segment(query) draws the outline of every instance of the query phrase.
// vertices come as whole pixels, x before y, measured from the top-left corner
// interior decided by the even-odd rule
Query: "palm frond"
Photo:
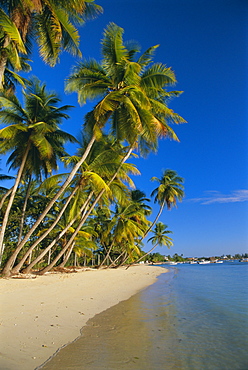
[[[158,44],[147,49],[139,58],[137,62],[142,66],[142,68],[146,67],[147,66],[153,61],[152,57],[154,56],[155,51],[159,46]]]
[[[115,110],[123,99],[123,94],[119,91],[114,91],[110,93],[100,101],[97,105],[94,110],[94,115],[96,122],[99,122],[101,127],[103,123],[101,123],[101,118],[104,118],[107,113],[112,112]]]
[[[86,104],[86,99],[92,100],[96,98],[101,97],[108,92],[110,81],[101,65],[93,59],[85,60],[74,67],[71,74],[66,81],[66,85],[65,90],[68,92],[74,92],[74,91],[78,93],[78,100],[80,104]]]
[[[1,128],[0,131],[0,137],[3,139],[8,140],[12,138],[15,134],[21,131],[26,132],[27,132],[27,128],[22,125],[16,124]]]
[[[161,89],[167,85],[174,85],[176,82],[176,78],[174,72],[163,64],[161,63],[156,63],[149,68],[150,69],[145,70],[141,77],[141,87],[148,89],[151,87],[158,89]]]
[[[4,93],[1,93],[0,96],[0,104],[1,108],[8,109],[9,109],[15,112],[24,116],[25,115],[25,111],[23,110],[21,105],[19,101],[16,97],[15,95],[4,96]]]
[[[116,68],[123,58],[126,58],[128,54],[128,50],[125,47],[123,43],[123,38],[122,38],[124,31],[121,27],[117,26],[115,23],[111,22],[104,31],[102,43],[103,64],[109,76],[113,76],[114,79],[116,79]]]
[[[57,29],[60,25],[57,23],[52,23],[49,15],[43,13],[36,16],[36,23],[35,25],[37,42],[39,46],[39,52],[44,62],[50,65],[50,66],[54,66],[58,60],[60,51],[60,43],[58,39],[58,34]]]
[[[79,48],[79,38],[80,40],[79,34],[77,29],[69,20],[69,16],[68,12],[67,12],[61,8],[55,8],[54,6],[53,10],[55,17],[56,21],[55,25],[57,25],[57,32],[58,36],[61,35],[62,46],[63,46],[65,50],[69,50],[72,54],[80,57],[82,56],[81,52]],[[59,26],[58,28],[58,24],[59,22]]]
[[[104,189],[107,193],[110,193],[111,191],[110,189],[101,176],[100,177],[97,173],[90,171],[86,171],[83,173],[83,177],[89,181],[94,191],[99,192]]]
[[[1,8],[0,10],[0,25],[5,33],[7,34],[9,38],[15,42],[17,46],[20,51],[21,52],[25,54],[26,53],[26,49],[23,42],[20,34],[16,26],[15,25],[8,16]]]

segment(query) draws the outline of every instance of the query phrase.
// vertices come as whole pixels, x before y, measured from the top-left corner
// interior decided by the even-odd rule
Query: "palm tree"
[[[152,61],[152,56],[156,47],[149,48],[135,63],[134,56],[138,51],[137,47],[130,48],[125,46],[122,39],[123,29],[111,23],[105,31],[102,46],[103,59],[102,64],[92,60],[85,61],[75,68],[67,83],[66,89],[70,92],[78,91],[79,102],[84,103],[88,99],[101,98],[100,102],[86,115],[84,129],[89,138],[87,147],[80,160],[75,166],[54,198],[49,204],[23,239],[18,248],[22,248],[54,204],[70,183],[80,167],[88,156],[95,141],[101,137],[103,128],[107,122],[111,121],[112,132],[119,141],[126,141],[129,145],[127,152],[123,154],[122,164],[128,159],[138,142],[145,153],[150,149],[156,150],[158,136],[168,136],[176,140],[178,140],[173,130],[169,127],[168,122],[180,123],[185,121],[167,107],[167,99],[179,94],[175,92],[169,93],[165,91],[165,87],[176,82],[175,76],[172,70],[161,64],[154,64],[148,68]],[[105,192],[104,188],[95,201],[95,205]]]
[[[176,171],[168,169],[163,172],[163,174],[160,179],[156,177],[152,177],[151,181],[157,181],[160,185],[152,191],[151,196],[155,196],[155,203],[158,203],[160,206],[158,213],[155,219],[145,233],[141,241],[145,238],[150,231],[157,222],[165,206],[166,206],[169,211],[174,205],[175,207],[178,201],[182,201],[184,194],[183,178],[177,175]]]
[[[105,233],[109,234],[112,229],[112,242],[110,246],[107,254],[101,264],[101,266],[103,265],[109,256],[113,248],[118,248],[124,242],[128,244],[134,246],[136,241],[138,237],[142,236],[147,226],[148,221],[144,215],[143,209],[134,202],[129,202],[129,204],[123,207],[117,205],[115,215],[109,223],[108,228]],[[125,246],[126,251],[128,246]]]
[[[173,246],[173,242],[172,238],[168,237],[167,234],[172,233],[171,231],[167,230],[166,230],[168,226],[162,223],[163,222],[158,222],[155,226],[155,228],[153,232],[154,234],[154,236],[149,239],[148,242],[151,241],[154,246],[146,253],[142,255],[143,256],[138,259],[133,263],[137,263],[139,262],[152,252],[158,245],[162,246],[163,245],[167,246],[169,249],[171,245],[172,246]],[[131,266],[130,264],[127,268]]]
[[[171,69],[161,64],[155,64],[148,68],[147,67],[152,61],[152,56],[156,47],[149,48],[138,60],[134,62],[134,55],[140,50],[136,45],[131,48],[124,45],[122,37],[124,30],[111,22],[105,31],[102,46],[103,60],[101,64],[94,60],[84,61],[75,67],[67,82],[66,88],[67,92],[77,92],[79,103],[83,104],[89,99],[102,98],[92,111],[86,115],[85,130],[90,137],[89,146],[86,150],[90,151],[94,141],[102,135],[101,130],[110,119],[113,135],[120,141],[127,141],[129,145],[128,152],[124,155],[122,163],[126,161],[139,141],[139,148],[145,152],[157,148],[157,140],[159,136],[168,136],[178,141],[176,134],[168,125],[169,121],[176,123],[186,122],[166,106],[168,98],[178,95],[178,92],[169,93],[164,90],[165,86],[176,83],[175,76]]]
[[[134,184],[125,172],[130,172],[133,174],[138,174],[136,168],[129,164],[124,163],[125,161],[125,157],[121,159],[119,155],[116,159],[112,152],[112,157],[111,161],[110,168],[112,167],[112,171],[107,170],[107,180],[110,176],[111,178],[107,183],[97,181],[98,188],[100,191],[95,198],[91,204],[89,202],[92,196],[91,192],[83,208],[84,211],[78,225],[75,230],[67,244],[57,256],[49,266],[42,270],[42,274],[50,270],[56,264],[60,257],[64,254],[74,241],[75,238],[87,219],[91,214],[96,206],[100,201],[104,194],[104,193],[108,192],[110,196],[111,194],[110,192],[114,186],[113,194],[116,193],[116,188],[122,191],[123,185],[120,185],[120,180],[124,180],[131,185]],[[58,240],[60,236],[66,229],[54,240],[54,242]],[[104,170],[104,166],[101,166],[101,171]],[[111,177],[111,175],[114,169],[114,175]],[[113,159],[117,162],[114,164]],[[128,152],[128,157],[130,154]],[[93,174],[93,179],[95,176]]]
[[[145,203],[150,202],[150,199],[148,198],[146,198],[146,194],[142,191],[138,189],[136,189],[131,191],[131,201],[137,204],[140,208],[144,210],[144,214],[146,215],[150,215],[152,211],[152,208],[148,205]]]
[[[18,64],[17,66],[16,53],[14,49],[13,52],[8,54],[8,58],[4,63],[4,67],[2,67],[2,71],[0,74],[0,81],[2,80],[1,84],[0,85],[0,89],[3,88],[7,93],[11,94],[15,93],[16,87],[16,85],[21,85],[24,89],[28,85],[29,81],[23,77],[18,74],[17,71],[21,70],[27,72],[31,70],[31,67],[29,63],[28,64],[29,60],[25,57],[18,57]],[[1,43],[0,44],[0,64],[1,62],[1,58],[4,54]],[[1,64],[0,66],[0,72],[1,70]],[[1,78],[1,74],[2,72],[2,76]]]
[[[57,168],[57,161],[60,156],[65,154],[63,146],[66,141],[76,142],[74,137],[58,129],[58,125],[62,119],[70,117],[64,112],[71,108],[70,106],[64,106],[57,108],[59,100],[56,94],[46,92],[46,88],[45,84],[41,84],[37,79],[33,79],[28,91],[24,93],[25,101],[24,109],[18,99],[14,96],[6,96],[3,92],[0,96],[0,103],[2,107],[0,114],[1,121],[9,125],[0,130],[0,136],[2,140],[0,144],[0,149],[1,153],[6,153],[12,151],[8,161],[12,168],[18,169],[18,172],[4,217],[0,237],[0,248],[3,245],[4,235],[9,215],[16,192],[23,176],[34,173],[36,176],[40,176],[41,168],[45,175],[49,174],[53,169]],[[18,253],[16,250],[14,260]]]
[[[136,168],[130,164],[122,164],[122,168],[120,166],[121,156],[119,152],[120,148],[115,145],[112,138],[104,137],[102,140],[95,143],[89,156],[80,169],[72,184],[72,190],[64,205],[59,207],[60,211],[56,219],[52,224],[34,243],[27,251],[19,263],[13,268],[12,272],[17,273],[22,267],[27,257],[38,244],[51,232],[58,222],[70,201],[73,198],[70,208],[70,212],[72,221],[68,223],[52,242],[42,252],[36,259],[37,262],[47,253],[72,226],[79,217],[84,221],[80,221],[80,225],[73,234],[72,238],[75,238],[77,233],[81,228],[94,207],[91,206],[90,212],[85,213],[95,193],[97,201],[99,192],[107,190],[108,196],[110,190],[106,184],[109,178],[113,173],[118,174],[118,182],[111,182],[111,189],[113,196],[119,196],[117,189],[122,188],[120,180],[123,180],[131,186],[134,184],[127,174],[128,172],[134,174],[139,174]],[[76,156],[64,157],[64,162],[67,166],[80,160],[80,157]],[[78,155],[87,143],[83,142],[83,146],[78,151]],[[21,271],[26,273],[30,271],[29,267]],[[53,183],[51,176],[46,183]],[[53,177],[57,179],[63,175]],[[67,247],[66,245],[63,250],[66,251]],[[106,202],[108,198],[103,199]],[[120,197],[117,199],[120,201]]]
[[[37,1],[23,0],[12,1],[7,0],[1,3],[0,10],[0,33],[1,37],[0,52],[0,87],[2,87],[4,71],[8,60],[15,61],[14,66],[16,70],[20,70],[22,66],[20,62],[20,53],[27,54],[30,52],[30,41],[33,37],[38,43],[40,55],[45,62],[52,66],[56,64],[59,59],[59,56],[62,50],[68,51],[75,55],[82,56],[79,47],[79,36],[76,24],[83,24],[85,20],[92,18],[102,12],[102,8],[94,3],[94,0],[71,0],[63,1],[41,0]]]
[[[172,129],[168,126],[168,122],[180,123],[185,121],[166,106],[168,99],[179,94],[179,92],[166,92],[164,87],[175,84],[176,80],[175,75],[171,69],[160,63],[155,63],[150,66],[153,54],[157,46],[150,48],[136,60],[134,59],[139,50],[139,46],[123,42],[123,29],[110,22],[104,33],[102,44],[102,50],[103,59],[101,63],[94,60],[85,60],[77,65],[68,79],[66,85],[66,92],[78,92],[78,102],[83,105],[89,99],[94,100],[100,98],[100,101],[86,117],[85,130],[91,135],[96,137],[101,135],[100,129],[111,119],[112,134],[120,141],[126,140],[132,146],[137,140],[148,148],[156,149],[157,139],[160,135],[178,139]]]
[[[0,72],[0,89],[2,89],[5,83],[4,76],[7,63],[11,63],[15,70],[19,70],[22,68],[21,61],[19,54],[20,53],[26,54],[27,52],[23,41],[20,33],[15,25],[8,16],[3,10],[1,4],[0,13]]]

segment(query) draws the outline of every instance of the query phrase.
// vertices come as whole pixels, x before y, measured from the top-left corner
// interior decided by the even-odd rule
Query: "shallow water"
[[[248,370],[247,350],[248,346],[248,296],[247,292],[248,274],[248,264],[242,263],[224,263],[207,265],[179,265],[170,269],[169,273],[161,275],[156,283],[140,293],[94,317],[83,330],[80,338],[60,351],[54,358],[42,368],[46,370],[71,369],[77,370],[84,369],[119,369],[170,370],[174,369],[193,370],[208,369],[213,370]]]

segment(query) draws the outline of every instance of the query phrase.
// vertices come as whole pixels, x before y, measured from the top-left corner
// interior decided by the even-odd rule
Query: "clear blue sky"
[[[183,95],[172,102],[170,106],[187,120],[186,124],[173,127],[180,139],[180,143],[164,140],[160,142],[159,153],[150,155],[146,160],[140,159],[136,162],[142,174],[135,178],[136,186],[148,196],[157,184],[150,181],[151,176],[160,177],[163,169],[171,168],[185,179],[185,199],[177,208],[170,211],[165,210],[161,219],[173,232],[174,246],[171,250],[159,247],[158,251],[163,254],[182,254],[186,256],[204,256],[241,253],[248,252],[248,175],[247,171],[248,157],[247,146],[248,142],[247,123],[247,63],[248,3],[244,0],[134,0],[96,0],[104,9],[104,14],[93,21],[89,22],[80,30],[81,38],[81,47],[84,57],[93,57],[100,60],[100,42],[103,30],[109,22],[114,22],[125,29],[124,40],[137,40],[144,50],[153,45],[160,44],[154,60],[167,64],[175,71],[178,82],[175,89],[184,91]],[[76,95],[63,95],[64,80],[76,62],[69,54],[63,54],[59,65],[52,69],[44,65],[38,58],[34,56],[33,73],[43,81],[47,81],[47,86],[60,92],[63,104],[71,104],[77,106],[71,113],[72,118],[63,125],[63,129],[75,135],[79,133],[82,118],[89,109],[87,105],[82,108],[78,106]],[[154,205],[154,217],[157,209]],[[149,250],[148,244],[144,249]],[[0,166],[4,168],[3,161]]]

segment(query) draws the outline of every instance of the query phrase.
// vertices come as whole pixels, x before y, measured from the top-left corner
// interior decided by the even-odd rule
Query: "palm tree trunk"
[[[24,225],[25,216],[27,205],[28,199],[30,194],[31,186],[31,176],[29,176],[28,183],[28,185],[24,201],[22,212],[20,224],[20,227],[18,239],[18,245],[21,242],[23,229]]]
[[[48,260],[47,264],[49,265],[51,261],[51,259],[52,249],[50,249],[48,253]]]
[[[139,262],[153,251],[159,244],[159,243],[160,242],[156,243],[154,247],[151,249],[145,254],[137,260],[127,266],[126,269],[127,269],[134,264],[138,263]]]
[[[148,234],[153,227],[157,222],[159,218],[160,217],[166,203],[166,199],[165,201],[164,199],[161,205],[158,213],[155,219],[146,231],[142,238],[142,239],[139,240],[138,245],[141,243]]]
[[[77,186],[72,192],[68,198],[66,202],[59,213],[56,219],[53,223],[33,244],[27,251],[19,263],[12,269],[12,273],[16,274],[17,273],[19,272],[23,265],[26,259],[28,254],[32,251],[33,251],[36,246],[41,243],[41,242],[53,229],[57,224],[62,216],[64,212],[78,188]]]
[[[4,195],[1,199],[0,204],[0,209],[1,209],[3,205],[5,200],[11,193],[13,189],[13,187],[9,189]],[[5,247],[5,245],[3,242],[2,247],[0,250],[0,267],[1,267],[3,255]]]
[[[148,234],[153,227],[157,222],[163,210],[166,203],[166,200],[164,199],[161,205],[158,213],[155,219],[148,229],[147,230],[141,240],[139,240],[138,246],[141,243]],[[127,269],[132,265],[135,263],[137,263],[143,259],[143,258],[149,254],[155,249],[158,244],[154,247],[148,252],[139,259],[136,261],[128,265],[126,269]]]
[[[71,245],[79,231],[92,211],[95,207],[98,202],[101,198],[104,193],[105,193],[106,189],[104,188],[98,195],[85,215],[81,220],[79,224],[72,235],[67,244],[55,258],[49,266],[42,270],[42,274],[43,273],[50,271],[55,265],[59,259]],[[117,170],[107,185],[109,186],[115,179],[117,176],[120,170],[122,165],[130,156],[133,150],[134,144],[129,148],[129,149],[127,153],[123,158]]]
[[[17,191],[23,172],[28,154],[30,147],[30,143],[28,143],[26,150],[23,157],[22,162],[18,171],[15,183],[6,209],[2,224],[2,226],[0,234],[0,249],[3,254],[3,245],[5,232],[7,225],[11,208],[14,200],[15,195]],[[8,276],[10,273],[11,263],[7,263],[3,271],[3,276]],[[10,259],[12,261],[11,256]]]
[[[73,242],[78,233],[88,217],[91,213],[102,196],[106,190],[104,189],[103,189],[96,198],[94,202],[92,204],[90,208],[85,215],[81,220],[79,224],[73,233],[67,244],[63,249],[55,258],[49,266],[48,266],[43,270],[41,271],[44,273],[50,271],[55,265],[59,259],[65,252],[70,246]]]
[[[3,271],[4,276],[8,276],[11,274],[11,270],[15,262],[17,256],[30,237],[43,220],[52,207],[60,196],[65,190],[72,180],[76,173],[87,157],[95,141],[96,140],[94,135],[93,135],[82,157],[78,163],[76,164],[71,172],[60,189],[51,201],[50,201],[45,209],[39,217],[35,223],[29,231],[25,236],[22,241],[17,247],[14,252],[9,259]]]
[[[7,58],[6,56],[2,56],[0,59],[0,90],[4,89],[3,88],[4,80],[4,74],[7,62]]]
[[[109,268],[113,266],[116,267],[116,264],[119,259],[127,252],[125,251],[124,251],[107,267]]]
[[[101,268],[104,264],[106,261],[110,256],[111,251],[114,245],[114,241],[113,241],[110,246],[108,251],[105,257],[98,268]]]
[[[1,267],[3,257],[4,249],[5,249],[5,245],[3,242],[2,248],[0,250],[0,265]]]
[[[32,251],[29,255],[28,260],[28,264],[30,264],[32,259]]]
[[[28,266],[21,272],[26,274],[30,272],[33,266],[39,262],[51,249],[58,241],[68,230],[71,227],[78,217],[78,215],[76,215],[70,222],[58,235],[42,252],[39,256],[37,256],[35,260]],[[84,210],[84,215],[86,211],[85,207],[87,207],[93,193],[91,192],[87,200],[88,202],[85,202],[85,203],[81,208],[79,213],[82,213]],[[49,262],[48,266],[52,263],[50,262]],[[13,271],[15,270],[14,268]]]
[[[5,193],[1,199],[0,204],[0,209],[2,209],[2,207],[6,198],[10,195],[13,190],[13,187],[11,188]]]
[[[81,221],[69,240],[67,244],[68,249],[75,238],[78,232],[81,228],[92,211],[106,190],[104,188],[99,194],[91,206],[87,213],[83,215]],[[34,262],[37,263],[50,249],[64,234],[69,228],[72,224],[71,222],[54,240],[32,263],[31,266],[29,266],[22,271],[24,273],[28,273],[34,265]],[[109,185],[112,183],[118,174],[120,170],[121,166],[130,156],[133,150],[135,143],[129,148],[129,149],[127,153],[123,158],[116,172],[111,179],[108,184]],[[56,258],[44,269],[42,271],[43,273],[47,272],[52,268],[53,268],[59,259],[64,253],[66,250],[63,249],[63,253],[62,254],[62,250]],[[93,194],[92,191],[86,202],[87,203],[85,208],[85,210]],[[13,269],[13,272],[15,272],[15,269]],[[75,219],[73,222],[74,223]]]
[[[63,268],[68,261],[70,257],[74,247],[75,243],[72,243],[71,247],[69,249],[65,255],[65,257],[61,264],[60,263],[57,267]]]

